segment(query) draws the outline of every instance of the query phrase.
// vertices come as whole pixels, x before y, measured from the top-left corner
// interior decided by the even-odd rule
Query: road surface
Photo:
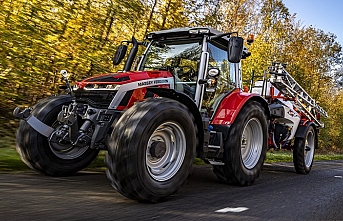
[[[186,184],[166,202],[156,204],[142,203],[125,198],[116,192],[111,186],[104,172],[83,171],[72,177],[58,178],[49,177],[30,172],[15,174],[0,174],[0,220],[116,220],[248,220],[252,221],[257,220],[343,220],[343,161],[316,161],[309,175],[301,175],[295,174],[292,163],[284,163],[266,164],[259,178],[253,185],[246,187],[231,186],[220,183],[212,172],[211,165],[195,166],[192,175]]]

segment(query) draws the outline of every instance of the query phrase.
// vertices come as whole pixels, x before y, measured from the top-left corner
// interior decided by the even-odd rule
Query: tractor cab
[[[136,70],[137,71],[145,71],[160,70],[169,71],[174,78],[174,89],[188,95],[196,104],[199,109],[214,109],[221,99],[226,94],[237,88],[242,89],[240,67],[240,60],[250,55],[243,46],[243,38],[237,37],[237,33],[223,33],[211,28],[200,28],[179,28],[168,30],[164,30],[150,33],[146,36],[147,42],[138,42],[133,38],[131,42],[133,46],[126,62],[124,71]],[[127,50],[127,44],[122,44],[118,49],[115,58],[116,64],[120,64],[119,57],[124,58],[123,53],[119,53]],[[137,57],[134,62],[133,57],[136,57],[138,45],[143,45],[147,46],[143,55]]]

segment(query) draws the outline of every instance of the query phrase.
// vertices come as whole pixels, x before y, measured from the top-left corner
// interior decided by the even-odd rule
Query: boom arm
[[[329,117],[326,111],[316,103],[316,101],[308,95],[308,94],[291,76],[285,69],[285,67],[282,63],[278,63],[274,62],[271,67],[269,67],[271,78],[269,79],[271,84],[280,91],[282,92],[285,97],[294,98],[295,103],[300,109],[307,117],[315,122],[319,127],[324,127],[324,123],[320,122],[312,111],[313,109],[325,117]]]

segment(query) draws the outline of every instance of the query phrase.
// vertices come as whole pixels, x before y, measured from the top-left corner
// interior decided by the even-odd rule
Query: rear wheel
[[[214,172],[221,181],[231,184],[244,186],[253,183],[256,178],[258,178],[266,155],[267,147],[267,122],[264,110],[258,102],[252,101],[244,105],[236,119],[230,128],[229,136],[224,146],[224,153],[223,162],[226,164],[222,166],[214,166]]]
[[[109,149],[105,161],[108,168],[107,175],[111,181],[114,188],[123,195],[132,199],[155,202],[163,200],[177,190],[186,180],[190,172],[195,153],[196,139],[195,135],[196,133],[195,124],[192,115],[185,106],[178,102],[170,99],[162,98],[154,98],[136,104],[124,113],[117,123],[109,141]]]
[[[294,166],[297,173],[302,174],[308,174],[310,171],[312,167],[314,156],[317,138],[316,137],[317,135],[315,131],[314,127],[310,126],[307,129],[306,133],[305,138],[295,138],[294,144],[293,157]]]
[[[31,168],[41,173],[53,176],[67,176],[85,168],[94,160],[99,151],[90,149],[86,147],[76,147],[67,143],[55,143],[49,142],[47,137],[43,136],[33,129],[30,126],[26,121],[22,120],[21,119],[17,133],[17,143],[16,148],[23,162]],[[34,116],[44,123],[51,127],[57,128],[61,126],[57,119],[58,113],[62,110],[62,106],[72,103],[70,95],[61,95],[59,96],[51,97],[40,100],[37,104],[33,106],[32,115]]]

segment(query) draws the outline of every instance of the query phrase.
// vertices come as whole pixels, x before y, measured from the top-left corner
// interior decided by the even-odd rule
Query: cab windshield
[[[182,41],[178,43],[173,42],[171,43],[160,43],[155,41],[151,45],[147,50],[145,58],[142,63],[140,70],[151,70],[170,69],[174,70],[176,68],[180,68],[185,66],[189,66],[196,70],[197,64],[199,62],[201,53],[201,46],[200,42],[186,42]]]
[[[170,72],[174,76],[175,80],[175,89],[183,92],[194,98],[195,91],[197,78],[198,74],[198,68],[200,61],[202,46],[200,40],[198,41],[184,41],[176,42],[174,41],[169,43],[167,42],[153,42],[147,50],[139,70],[165,70]]]

